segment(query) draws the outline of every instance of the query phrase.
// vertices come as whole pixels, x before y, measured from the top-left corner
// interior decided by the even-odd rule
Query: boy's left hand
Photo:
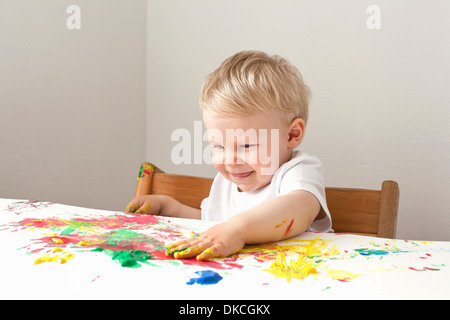
[[[197,260],[205,260],[220,257],[228,256],[240,250],[245,245],[245,241],[242,237],[242,234],[234,224],[229,222],[224,222],[210,228],[198,236],[176,242],[167,246],[166,254],[175,258],[180,259],[196,257]]]

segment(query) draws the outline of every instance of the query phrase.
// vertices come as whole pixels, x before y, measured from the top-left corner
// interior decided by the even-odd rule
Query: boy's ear
[[[306,126],[304,120],[300,118],[295,118],[292,122],[289,127],[289,136],[288,145],[290,148],[294,148],[299,145],[303,138],[305,133],[305,128]]]

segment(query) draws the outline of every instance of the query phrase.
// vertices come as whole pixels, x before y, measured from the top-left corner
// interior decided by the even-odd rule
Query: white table
[[[195,259],[177,260],[164,255],[164,245],[208,228],[213,224],[204,221],[148,216],[84,208],[39,201],[0,199],[0,236],[2,257],[0,267],[0,299],[235,299],[450,299],[450,243],[397,240],[341,234],[307,233],[282,242],[247,247],[231,257],[198,263]],[[287,263],[303,259],[296,268],[283,271],[281,267],[272,268],[274,261],[281,261],[284,252]],[[300,274],[309,263],[311,269],[304,275]],[[211,284],[198,283],[209,279]]]

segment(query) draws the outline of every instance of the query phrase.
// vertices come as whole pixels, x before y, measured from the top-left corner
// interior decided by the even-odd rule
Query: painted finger
[[[149,214],[151,209],[151,204],[147,202],[143,204],[139,209],[134,212],[137,214]]]
[[[211,259],[218,257],[222,256],[221,255],[214,246],[203,251],[201,254],[197,255],[196,259],[199,261],[201,261]]]
[[[193,232],[190,233],[190,238],[181,240],[170,244],[166,245],[166,249],[170,250],[171,249],[175,248],[178,246],[188,243],[193,240],[195,240],[201,235]],[[194,241],[197,242],[199,241]]]
[[[166,251],[166,255],[169,256],[174,257],[175,253],[184,251],[191,247],[193,247],[199,244],[199,239],[195,238],[190,238],[188,239],[182,240],[166,246],[167,250]]]
[[[174,253],[174,258],[176,259],[180,259],[191,258],[196,256],[203,252],[204,249],[201,247],[196,245],[196,246],[189,247],[182,250]]]
[[[134,202],[132,200],[127,206],[124,212],[127,213],[134,213],[139,207],[140,206],[136,203],[132,203]]]
[[[177,248],[177,247],[186,243],[191,239],[185,239],[183,240],[177,241],[166,245],[166,249],[169,250]]]

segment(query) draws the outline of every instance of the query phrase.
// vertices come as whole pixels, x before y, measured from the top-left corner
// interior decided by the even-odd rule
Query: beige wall
[[[146,1],[94,0],[58,1],[0,0],[0,197],[13,198],[37,199],[104,209],[122,210],[133,196],[139,165],[145,154],[145,83]],[[81,30],[69,30],[66,25],[68,5],[79,4],[81,11]]]
[[[327,185],[372,188],[380,188],[383,178],[399,181],[401,193],[397,236],[405,238],[450,240],[450,196],[450,172],[448,165],[450,158],[450,58],[450,2],[445,0],[378,1],[344,0],[296,1],[281,0],[179,1],[149,1],[148,10],[148,91],[147,157],[168,171],[213,176],[216,170],[206,165],[174,165],[171,160],[171,149],[179,142],[170,140],[171,133],[178,128],[189,129],[193,136],[194,120],[202,120],[198,107],[198,94],[203,79],[227,57],[240,50],[255,49],[283,55],[299,68],[312,91],[311,115],[302,149],[320,157],[325,166]],[[369,30],[365,24],[369,16],[366,11],[371,4],[380,6],[381,29]]]

